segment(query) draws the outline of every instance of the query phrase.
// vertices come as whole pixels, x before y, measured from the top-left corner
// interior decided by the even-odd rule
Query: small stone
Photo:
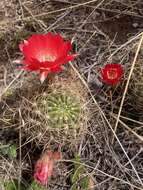
[[[137,28],[139,24],[138,23],[134,23],[132,24],[134,28]]]

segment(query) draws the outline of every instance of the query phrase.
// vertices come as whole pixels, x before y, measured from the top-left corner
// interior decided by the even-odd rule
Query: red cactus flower
[[[39,183],[42,185],[46,185],[48,183],[48,179],[52,176],[53,172],[54,162],[59,159],[61,158],[61,154],[58,152],[53,152],[49,151],[45,153],[41,156],[41,157],[37,162],[35,168],[34,179]]]
[[[120,81],[123,74],[123,69],[121,65],[119,64],[107,64],[103,69],[102,67],[101,74],[102,76],[102,80],[106,83],[111,85],[115,85]]]
[[[24,40],[24,42],[19,45],[19,47],[24,56],[24,59],[22,60],[23,68],[30,71],[36,71],[40,73],[40,78],[41,82],[43,82],[49,73],[56,73],[61,71],[62,69],[62,65],[67,63],[68,62],[73,60],[76,56],[76,54],[69,54],[69,52],[72,48],[71,42],[67,41],[63,41],[65,40],[60,36],[62,35],[56,34],[56,35],[49,32],[50,33],[44,34],[36,34],[31,36],[28,40]]]

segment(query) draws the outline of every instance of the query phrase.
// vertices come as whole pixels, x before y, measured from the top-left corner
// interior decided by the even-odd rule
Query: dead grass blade
[[[143,32],[140,34],[142,34],[139,42],[138,47],[136,51],[136,53],[131,67],[127,81],[124,91],[120,105],[117,118],[116,123],[114,129],[115,134],[118,126],[119,119],[122,111],[122,110],[124,102],[128,88],[132,74],[135,66],[138,55],[143,41]],[[114,143],[114,137],[113,135],[112,143]]]

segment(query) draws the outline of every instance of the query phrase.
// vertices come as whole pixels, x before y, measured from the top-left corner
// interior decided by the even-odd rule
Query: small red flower
[[[102,76],[102,80],[106,83],[111,85],[115,85],[120,81],[123,74],[123,69],[121,65],[119,64],[107,64],[103,69],[102,67],[101,74]]]
[[[45,153],[41,156],[41,157],[37,162],[35,168],[34,179],[39,183],[42,185],[46,185],[48,183],[48,179],[52,176],[53,172],[54,163],[55,161],[60,159],[61,158],[61,154],[58,152],[53,152],[49,151]]]
[[[65,64],[70,61],[74,60],[74,58],[78,55],[74,54],[69,54],[69,52],[72,48],[71,42],[66,41],[65,43],[64,39],[58,34],[53,34],[49,32],[50,33],[44,34],[36,34],[31,36],[28,40],[24,40],[24,42],[19,45],[19,47],[24,56],[24,59],[22,60],[23,68],[30,71],[36,71],[40,73],[40,78],[41,82],[43,82],[49,73],[56,73],[61,71],[62,69],[61,65]]]

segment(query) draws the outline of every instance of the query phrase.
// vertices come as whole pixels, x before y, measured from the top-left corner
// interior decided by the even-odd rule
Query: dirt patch
[[[132,33],[136,33],[143,27],[142,18],[136,18],[131,16],[125,15],[117,15],[105,12],[104,13],[105,19],[103,21],[97,22],[97,26],[115,43],[120,44],[124,43],[134,34]]]

